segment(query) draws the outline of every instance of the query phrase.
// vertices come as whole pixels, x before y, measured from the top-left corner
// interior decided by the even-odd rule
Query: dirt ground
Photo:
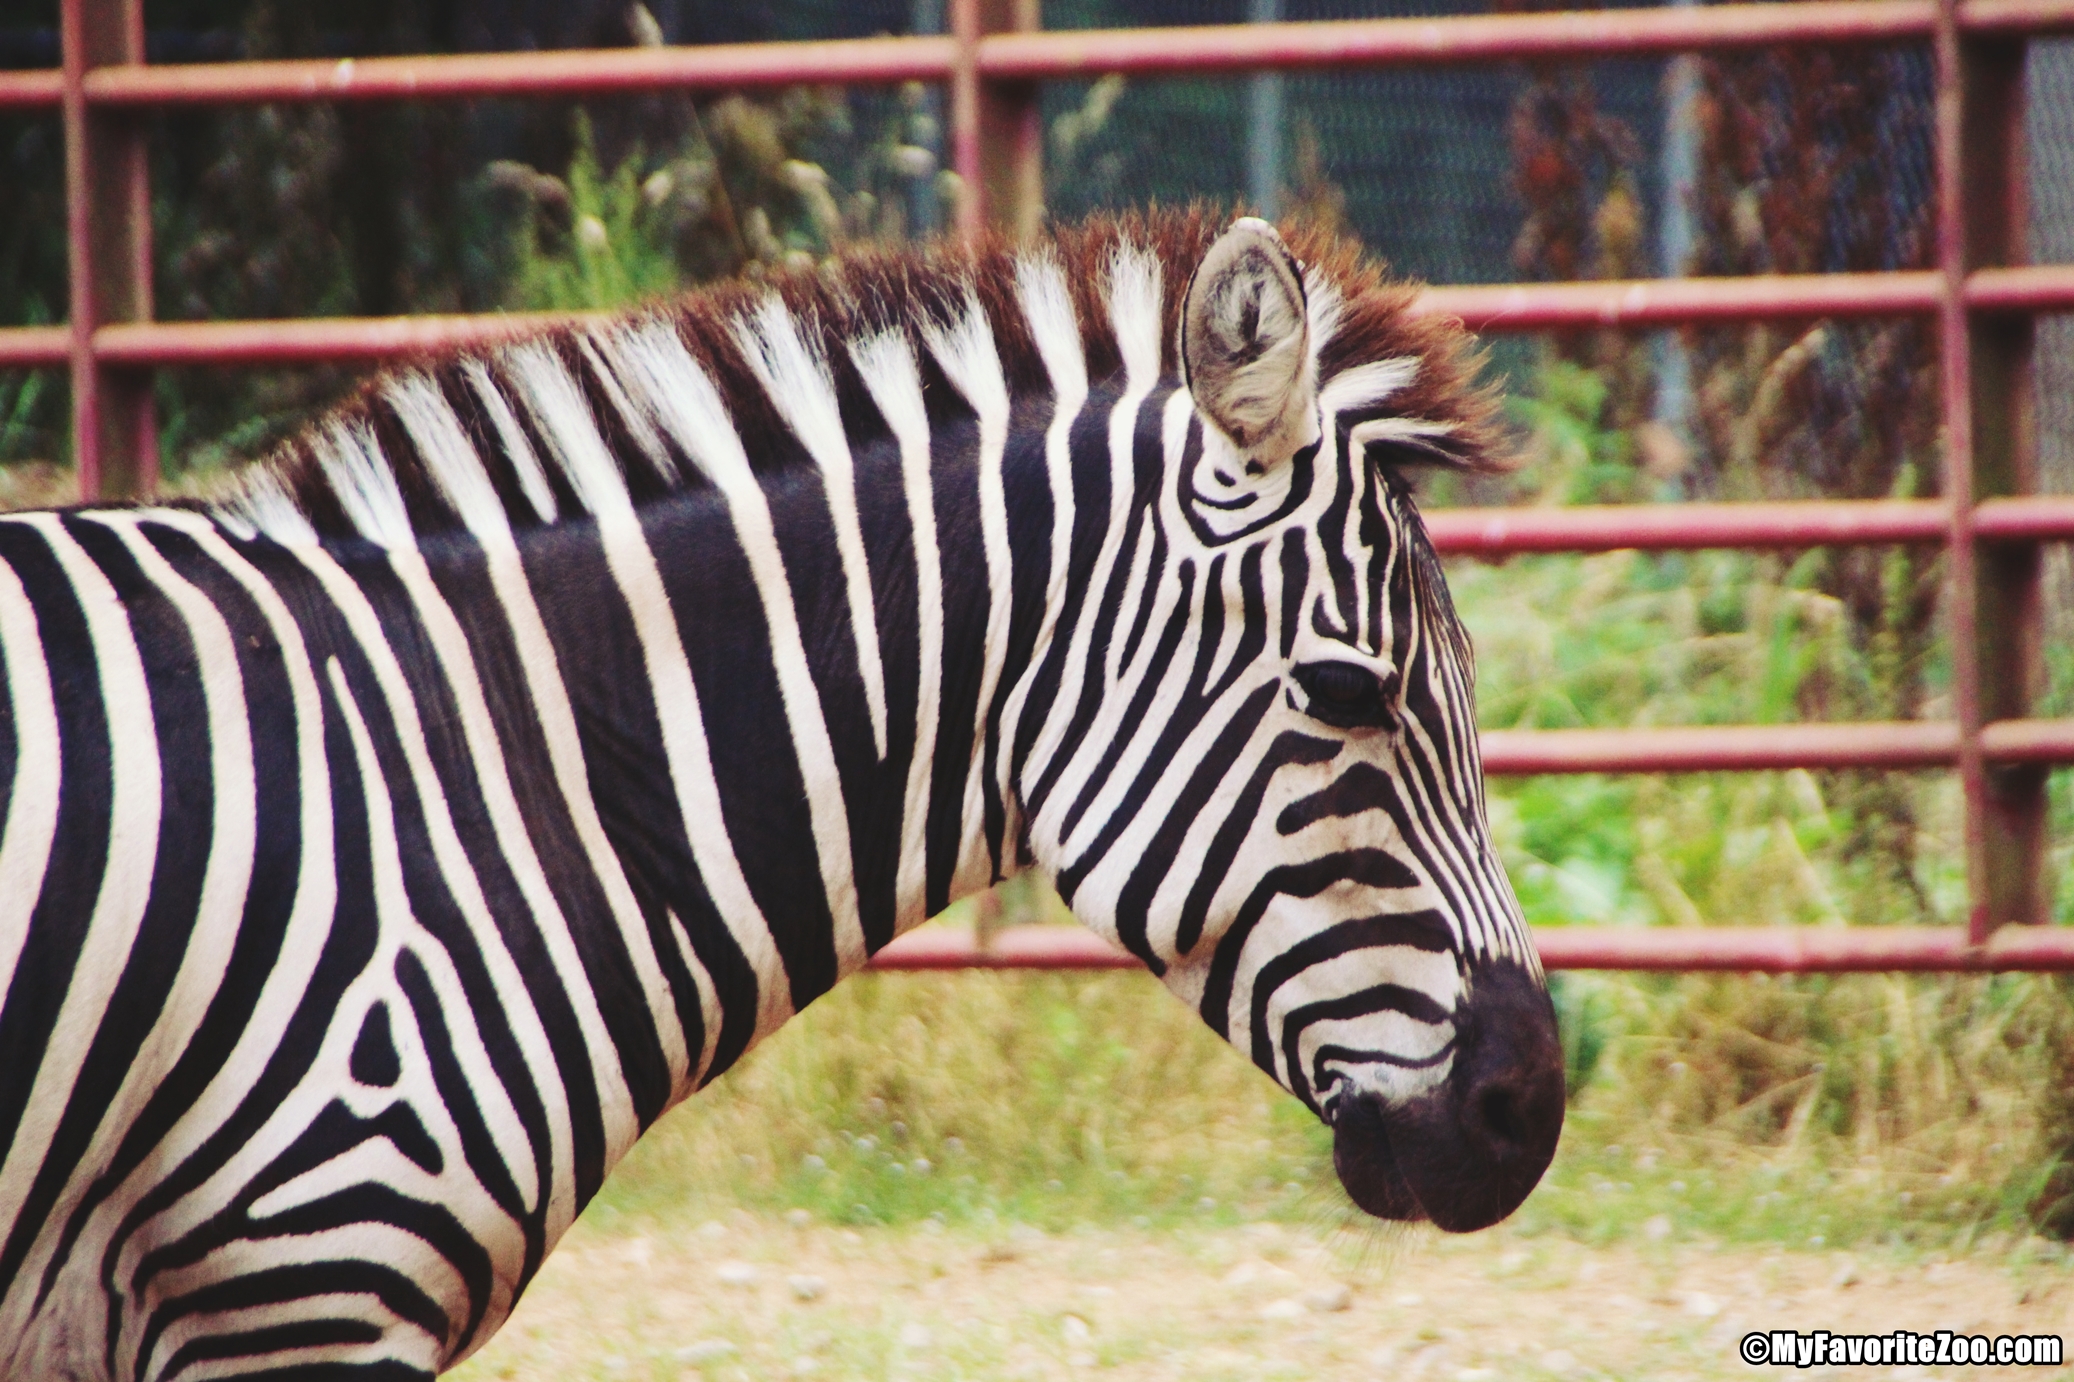
[[[1604,1248],[1498,1230],[1461,1239],[1421,1233],[1382,1243],[1269,1223],[1178,1231],[1099,1227],[1052,1236],[1019,1224],[987,1230],[844,1229],[736,1215],[665,1236],[617,1237],[580,1225],[553,1256],[506,1329],[457,1375],[562,1382],[585,1378],[728,1382],[792,1379],[1113,1379],[1117,1382],[1238,1382],[1242,1379],[1476,1379],[1833,1377],[1840,1378],[2074,1377],[2074,1369],[1893,1366],[1750,1367],[1738,1359],[1738,1343],[1749,1330],[2067,1335],[2074,1332],[2074,1269],[2034,1244],[1985,1243],[1963,1257],[1804,1252],[1652,1239]]]

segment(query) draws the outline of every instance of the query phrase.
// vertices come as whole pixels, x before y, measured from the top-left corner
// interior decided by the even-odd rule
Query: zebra
[[[701,291],[674,305],[397,368],[204,501],[0,517],[0,1311],[4,1378],[429,1377],[478,1349],[640,1132],[901,933],[1023,867],[1041,869],[1084,923],[1131,954],[1330,1127],[1337,1177],[1363,1211],[1471,1231],[1511,1214],[1550,1163],[1564,1113],[1562,1058],[1543,974],[1486,826],[1467,641],[1403,475],[1409,465],[1492,466],[1500,444],[1466,333],[1408,310],[1412,294],[1339,239],[1193,209],[1095,220],[1035,242],[851,253],[813,270]]]

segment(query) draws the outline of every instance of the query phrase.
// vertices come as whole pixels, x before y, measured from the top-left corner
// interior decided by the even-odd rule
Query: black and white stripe
[[[1155,223],[1147,233],[944,267],[878,266],[833,324],[777,292],[524,344],[391,377],[211,508],[86,509],[0,519],[0,1127],[0,1377],[427,1376],[478,1347],[640,1131],[902,931],[1028,862],[1046,870],[1086,923],[1137,954],[1214,1027],[1338,1127],[1343,1103],[1411,1108],[1451,1078],[1481,975],[1540,975],[1484,828],[1466,643],[1389,452],[1467,453],[1467,423],[1395,407],[1429,363],[1415,354],[1329,364],[1346,294],[1315,270],[1301,286],[1294,363],[1280,432],[1238,443],[1197,352],[1187,386],[1167,364],[1183,233]]]

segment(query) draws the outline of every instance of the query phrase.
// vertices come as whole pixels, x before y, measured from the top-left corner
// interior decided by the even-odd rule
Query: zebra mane
[[[929,417],[969,414],[968,381],[950,377],[961,334],[984,326],[1010,400],[1049,395],[1064,310],[1034,324],[1024,310],[1033,277],[1062,287],[1092,386],[1145,365],[1156,348],[1160,373],[1175,374],[1178,324],[1191,272],[1230,219],[1219,208],[1199,207],[1094,218],[1024,246],[993,237],[978,244],[848,250],[819,267],[707,287],[613,323],[560,328],[492,348],[430,356],[383,374],[237,477],[212,508],[231,528],[292,544],[353,538],[399,548],[441,531],[527,528],[716,481],[711,457],[687,453],[685,418],[739,437],[738,461],[757,473],[821,462],[836,427],[851,445],[889,434],[889,423],[858,362],[891,340],[911,348]],[[1307,270],[1320,384],[1388,366],[1393,379],[1360,426],[1418,457],[1476,470],[1502,466],[1493,393],[1474,382],[1480,361],[1460,323],[1411,314],[1412,287],[1392,280],[1351,239],[1295,225],[1284,236]],[[670,409],[680,426],[663,425],[640,401],[690,382],[711,396]],[[1137,287],[1158,286],[1158,320],[1149,301],[1123,306],[1124,279],[1149,264]],[[588,422],[572,429],[553,425],[555,418]]]

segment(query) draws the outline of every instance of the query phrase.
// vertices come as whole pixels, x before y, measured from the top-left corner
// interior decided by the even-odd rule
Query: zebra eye
[[[1346,662],[1322,662],[1298,665],[1293,675],[1308,697],[1307,713],[1324,723],[1343,728],[1373,727],[1390,728],[1396,725],[1395,689],[1397,676],[1379,677],[1365,667]]]

